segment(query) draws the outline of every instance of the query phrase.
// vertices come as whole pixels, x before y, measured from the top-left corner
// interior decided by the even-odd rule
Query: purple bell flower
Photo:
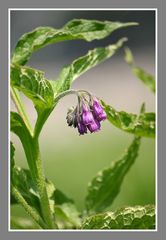
[[[87,133],[87,128],[82,122],[78,122],[77,126],[78,130],[78,131],[80,134],[81,135],[85,135],[83,134]]]
[[[87,126],[90,132],[92,133],[97,131],[100,130],[100,122],[99,122],[96,120],[95,119],[92,123]]]
[[[88,125],[92,123],[93,121],[94,123],[94,118],[92,112],[85,106],[83,106],[82,120],[85,125]]]
[[[107,116],[101,105],[99,101],[95,98],[93,101],[93,107],[92,105],[93,113],[95,117],[99,122],[104,120],[108,117]]]
[[[92,105],[93,112],[95,115],[96,116],[97,116],[103,113],[103,109],[98,100],[95,98],[93,101],[93,107]]]
[[[103,113],[97,116],[97,120],[100,121],[98,122],[106,120],[107,116],[104,110]]]

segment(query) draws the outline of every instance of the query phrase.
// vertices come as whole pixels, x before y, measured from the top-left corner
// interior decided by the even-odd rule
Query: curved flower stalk
[[[78,129],[79,134],[82,135],[86,134],[88,131],[92,133],[95,132],[99,131],[101,126],[101,121],[104,121],[107,117],[107,116],[100,103],[100,100],[93,96],[88,92],[84,91],[78,91],[77,93],[78,99],[78,103],[76,107],[72,107],[68,110],[67,117],[66,117],[68,125]]]

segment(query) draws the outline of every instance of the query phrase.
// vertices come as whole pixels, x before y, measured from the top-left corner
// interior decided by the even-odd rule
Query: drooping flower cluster
[[[74,126],[72,127],[77,128],[80,135],[84,135],[89,130],[91,133],[99,131],[101,126],[101,121],[105,120],[107,117],[106,113],[105,113],[99,100],[95,97],[86,92],[79,94],[78,95],[78,104],[75,108],[73,107],[69,109],[67,116],[67,122],[69,126]]]

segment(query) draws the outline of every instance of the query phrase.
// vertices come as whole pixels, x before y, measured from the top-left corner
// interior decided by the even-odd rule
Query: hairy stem
[[[51,212],[48,196],[46,188],[45,176],[44,173],[41,159],[40,154],[38,139],[34,135],[33,142],[33,155],[36,167],[36,181],[40,197],[40,201],[43,217],[44,220],[47,224],[50,229],[58,228],[58,227],[55,223],[52,215]]]
[[[67,95],[73,94],[77,95],[78,98],[79,92],[78,94],[79,90],[75,90],[71,89],[72,90],[68,90],[57,95],[54,100],[54,106],[52,108],[48,109],[46,109],[40,113],[38,113],[38,117],[35,125],[34,135],[37,137],[38,137],[41,131],[44,124],[53,110],[56,105],[60,99]]]
[[[22,118],[29,131],[31,135],[33,135],[33,131],[31,125],[24,109],[24,107],[21,101],[16,89],[13,88],[15,87],[11,87],[11,96],[14,103],[18,112]]]
[[[69,89],[71,90],[67,90],[57,95],[54,100],[56,104],[62,97],[63,97],[67,95],[74,94],[78,96],[78,94],[79,90]]]
[[[44,223],[42,219],[36,211],[30,206],[29,205],[25,200],[17,189],[13,186],[11,186],[12,190],[12,193],[15,198],[18,202],[19,203],[22,205],[25,210],[34,220],[39,226],[40,228],[47,229],[47,227],[45,223]]]
[[[23,133],[25,134],[23,139],[21,138],[22,143],[25,151],[29,166],[33,179],[33,180],[37,186],[39,193],[40,197],[40,201],[42,212],[42,217],[44,221],[47,228],[51,229],[58,228],[56,224],[54,223],[53,216],[52,216],[49,202],[46,188],[45,177],[40,156],[39,146],[38,141],[38,135],[34,136],[33,131],[30,124],[27,116],[24,110],[24,108],[19,97],[16,90],[12,87],[11,88],[11,94],[17,109],[19,113],[22,118],[27,129],[27,130],[28,131]],[[26,203],[23,197],[17,193],[16,189],[13,189],[14,192],[19,198],[20,203],[24,204],[24,209],[26,205],[26,208],[28,212],[30,210],[26,204]]]

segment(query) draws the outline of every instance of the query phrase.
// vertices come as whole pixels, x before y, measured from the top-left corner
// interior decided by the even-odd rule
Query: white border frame
[[[101,233],[108,232],[158,232],[158,163],[157,165],[158,159],[157,161],[158,153],[158,8],[8,8],[8,157],[8,211],[8,232],[103,232]],[[156,228],[151,230],[147,229],[143,230],[139,229],[133,230],[126,229],[118,230],[114,229],[110,230],[98,230],[100,229],[92,230],[74,230],[70,229],[62,230],[55,229],[51,230],[49,229],[44,230],[36,229],[38,230],[33,229],[25,230],[10,229],[10,187],[11,189],[10,182],[10,108],[11,110],[10,103],[10,54],[11,50],[10,45],[11,40],[10,29],[11,26],[10,21],[10,15],[11,11],[72,11],[80,11],[84,10],[89,11],[124,11],[128,10],[143,11],[155,11],[155,67],[156,89],[155,103],[156,121],[156,128],[155,151],[155,194],[156,216]]]

